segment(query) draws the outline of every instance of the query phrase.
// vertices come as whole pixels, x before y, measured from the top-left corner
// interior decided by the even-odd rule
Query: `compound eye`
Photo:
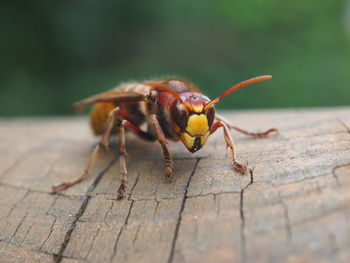
[[[206,114],[207,114],[208,123],[209,127],[211,127],[214,121],[215,115],[215,110],[213,105],[212,107],[211,107],[208,109]]]
[[[177,125],[181,130],[185,130],[185,129],[187,125],[188,118],[188,114],[186,110],[184,105],[180,103],[174,103],[171,108],[171,114],[173,119]]]

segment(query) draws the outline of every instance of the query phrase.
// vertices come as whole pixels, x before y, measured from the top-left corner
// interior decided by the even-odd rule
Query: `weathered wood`
[[[218,131],[201,151],[193,155],[180,144],[170,143],[170,148],[175,160],[174,179],[167,179],[164,175],[164,166],[160,146],[140,141],[130,134],[127,139],[129,179],[127,200],[116,201],[116,191],[119,185],[119,163],[116,157],[116,147],[112,145],[108,152],[102,153],[93,170],[93,174],[85,181],[57,195],[50,194],[50,186],[77,176],[84,167],[96,140],[91,135],[85,118],[16,119],[0,121],[0,262],[159,262],[350,262],[350,108],[331,109],[243,111],[224,112],[225,116],[241,127],[254,131],[277,127],[280,131],[280,136],[263,139],[251,139],[232,131],[238,158],[255,168],[252,176],[242,176],[232,170],[222,133]]]

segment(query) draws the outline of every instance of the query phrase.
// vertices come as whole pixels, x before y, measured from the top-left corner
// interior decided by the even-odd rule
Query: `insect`
[[[173,161],[167,146],[167,139],[175,141],[181,141],[188,150],[193,153],[201,149],[205,144],[209,136],[215,132],[218,128],[222,127],[225,139],[232,163],[234,169],[244,174],[252,170],[236,160],[233,141],[229,130],[233,129],[246,135],[256,137],[265,137],[273,132],[279,132],[274,128],[261,133],[252,133],[235,126],[216,113],[213,105],[232,92],[242,87],[272,78],[270,75],[264,75],[243,81],[229,88],[215,99],[211,100],[203,94],[191,83],[185,80],[175,78],[147,81],[141,83],[135,82],[122,84],[110,91],[96,95],[78,102],[74,106],[80,110],[91,104],[96,104],[90,115],[90,121],[93,132],[101,137],[99,142],[94,149],[86,166],[81,175],[71,182],[66,182],[52,187],[53,192],[63,190],[80,182],[88,176],[89,172],[95,161],[101,148],[107,149],[111,134],[119,134],[119,154],[121,174],[121,184],[117,192],[118,198],[126,197],[127,182],[126,151],[126,144],[125,133],[127,129],[145,140],[158,142],[162,148],[165,164],[165,175],[169,177],[173,176]],[[143,123],[147,124],[145,130],[140,127]]]

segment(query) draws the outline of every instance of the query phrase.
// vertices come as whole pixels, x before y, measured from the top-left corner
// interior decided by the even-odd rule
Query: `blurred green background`
[[[0,11],[1,40],[0,45],[1,74],[0,83],[0,116],[31,115],[72,114],[71,104],[75,101],[112,88],[121,81],[139,80],[170,75],[182,76],[197,84],[209,97],[213,98],[236,82],[258,75],[271,74],[273,79],[241,90],[225,98],[217,108],[265,108],[348,105],[350,96],[350,4],[346,1],[332,1],[328,0],[306,1],[254,0],[249,1],[173,0],[142,1],[122,0],[105,1],[89,0],[49,1],[27,0],[23,1],[2,1]]]

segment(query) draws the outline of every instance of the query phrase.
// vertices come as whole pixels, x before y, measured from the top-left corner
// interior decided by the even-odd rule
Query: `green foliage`
[[[1,64],[0,93],[0,115],[24,115],[71,114],[71,102],[113,88],[119,81],[140,80],[172,74],[184,77],[194,82],[210,97],[214,97],[236,82],[258,75],[271,74],[274,79],[239,91],[227,97],[219,104],[218,108],[252,108],[347,105],[350,97],[350,50],[349,46],[350,36],[346,34],[346,21],[350,21],[346,12],[346,2],[322,0],[316,2],[264,0],[238,1],[222,0],[132,1],[122,0],[98,1],[94,0],[54,1],[27,0],[2,2],[0,10],[0,27],[2,34],[0,45]]]

